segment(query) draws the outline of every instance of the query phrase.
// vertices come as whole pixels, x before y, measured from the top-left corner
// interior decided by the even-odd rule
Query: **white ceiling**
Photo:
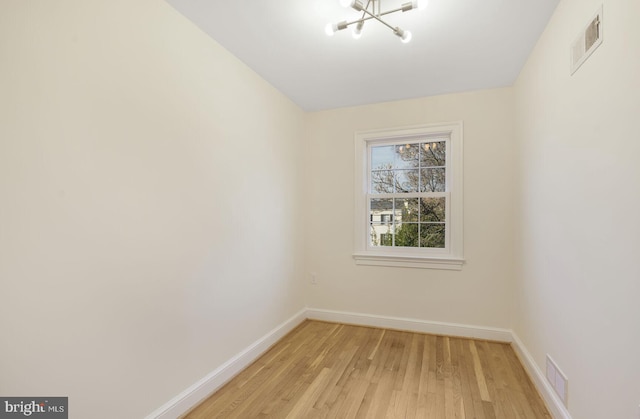
[[[305,110],[311,111],[510,85],[514,82],[559,0],[430,0],[427,10],[391,14],[386,18],[391,24],[412,32],[413,40],[405,45],[389,29],[378,22],[368,21],[359,40],[352,39],[350,27],[329,38],[323,30],[327,23],[356,19],[360,16],[354,10],[342,8],[337,0],[166,0],[174,7],[260,75]],[[398,7],[406,0],[382,0],[382,10]]]

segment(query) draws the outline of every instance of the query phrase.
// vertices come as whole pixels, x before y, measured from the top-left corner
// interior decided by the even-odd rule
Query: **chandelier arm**
[[[387,23],[379,17],[380,16],[391,13],[395,12],[393,11],[391,11],[383,13],[378,16],[375,15],[370,12],[367,10],[363,10],[363,12],[369,15],[371,19],[372,18],[375,19],[389,28],[394,31],[397,29]]]
[[[368,0],[366,5],[363,11],[363,13],[361,19],[364,18],[366,13],[365,14],[364,10],[367,10],[371,4],[373,0]]]
[[[364,24],[365,20],[369,20],[367,19],[365,19],[366,13],[363,11],[362,15],[359,22],[357,23],[362,23],[362,25]],[[368,0],[364,10],[367,10],[372,2],[373,0]],[[360,26],[360,31],[362,28],[362,26]]]
[[[385,12],[380,13],[376,16],[382,16],[386,15],[400,11],[404,10],[400,7],[400,8],[393,9]]]
[[[367,11],[363,10],[363,17],[360,19],[352,21],[346,23],[346,26],[350,26],[350,25],[358,23],[367,21],[373,19],[375,19],[379,21],[388,27],[393,30],[395,30],[395,27],[393,27],[385,22],[381,19],[378,17],[390,14],[401,10],[403,9],[400,8],[396,9],[384,12],[378,15],[377,16]],[[366,14],[370,15],[368,17],[364,17],[365,13]]]
[[[365,22],[369,20],[375,19],[375,17],[368,16],[357,20],[351,21],[346,23],[347,26],[351,26],[352,24],[356,24],[361,22]]]
[[[382,19],[383,16],[397,12],[405,12],[414,9],[419,1],[412,1],[404,4],[400,7],[383,12],[381,12],[381,0],[367,0],[366,5],[364,8],[360,0],[351,0],[351,7],[357,11],[362,12],[362,16],[358,19],[350,22],[344,21],[334,25],[329,24],[325,29],[326,35],[332,35],[339,30],[345,29],[354,24],[358,25],[354,33],[354,38],[359,38],[364,23],[368,20],[375,19],[392,30],[394,34],[402,38],[403,43],[409,42],[411,38],[411,33],[400,28],[392,26]],[[372,11],[368,10],[371,5]]]

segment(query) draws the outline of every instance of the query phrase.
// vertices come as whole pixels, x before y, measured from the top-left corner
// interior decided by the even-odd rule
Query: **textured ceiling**
[[[356,19],[359,15],[354,10],[341,8],[338,0],[166,0],[218,42],[305,110],[311,111],[472,90],[508,86],[514,82],[559,0],[431,0],[426,10],[388,15],[389,23],[412,32],[413,40],[405,45],[386,27],[375,21],[366,22],[361,39],[352,39],[350,27],[329,38],[324,31],[326,23]],[[382,10],[399,7],[404,1],[382,0]]]

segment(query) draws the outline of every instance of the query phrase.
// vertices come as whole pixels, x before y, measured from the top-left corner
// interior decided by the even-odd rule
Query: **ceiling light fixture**
[[[401,7],[383,12],[381,12],[381,0],[367,0],[366,6],[359,0],[340,0],[340,4],[344,7],[350,7],[358,12],[362,12],[362,16],[358,19],[353,21],[344,21],[337,23],[330,23],[326,26],[325,31],[328,36],[333,36],[337,31],[345,29],[351,25],[355,25],[352,34],[355,40],[361,37],[364,24],[367,20],[375,19],[392,30],[394,34],[400,38],[403,43],[408,43],[412,39],[412,35],[410,31],[401,29],[402,28],[392,26],[383,20],[382,17],[396,12],[405,12],[416,9],[423,10],[426,8],[428,0],[415,0],[402,4]]]

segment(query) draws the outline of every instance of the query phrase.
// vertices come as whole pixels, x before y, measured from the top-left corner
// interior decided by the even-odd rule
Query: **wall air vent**
[[[546,364],[546,375],[549,382],[563,403],[564,405],[568,407],[568,380],[566,376],[560,369],[552,358],[547,353]]]
[[[603,38],[602,29],[602,5],[597,13],[591,20],[571,46],[571,74],[573,75],[588,58],[597,48],[602,42]]]

